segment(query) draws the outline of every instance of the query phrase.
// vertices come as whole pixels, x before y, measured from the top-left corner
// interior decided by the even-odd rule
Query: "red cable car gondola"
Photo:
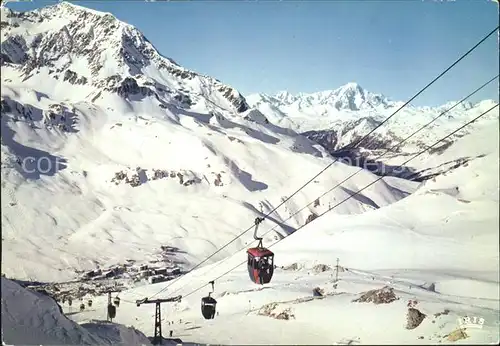
[[[266,248],[262,246],[262,238],[257,238],[257,231],[259,223],[263,221],[263,218],[256,218],[255,222],[254,239],[259,241],[257,247],[247,249],[248,259],[247,266],[250,279],[255,283],[260,284],[265,284],[271,281],[274,269],[274,253]]]

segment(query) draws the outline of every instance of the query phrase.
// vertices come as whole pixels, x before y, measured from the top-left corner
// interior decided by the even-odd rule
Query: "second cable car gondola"
[[[108,314],[109,318],[113,319],[114,318],[116,317],[116,306],[115,306],[112,304],[108,304]]]
[[[258,225],[265,219],[261,218],[256,218],[255,222],[254,239],[259,241],[257,247],[251,248],[247,250],[248,259],[247,264],[249,276],[251,280],[255,283],[260,284],[265,284],[270,282],[272,278],[274,269],[274,253],[266,248],[262,244],[262,238],[257,238],[257,233]]]
[[[212,286],[212,290],[213,291],[209,292],[208,296],[202,298],[201,301],[201,312],[205,319],[213,319],[215,315],[216,311],[216,306],[217,302],[212,296],[211,298],[211,293],[213,293],[214,289],[214,281],[209,282]]]

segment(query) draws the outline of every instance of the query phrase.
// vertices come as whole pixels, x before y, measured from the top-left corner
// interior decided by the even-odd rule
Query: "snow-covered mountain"
[[[337,89],[309,94],[292,95],[286,92],[281,92],[274,96],[255,94],[247,96],[248,103],[262,112],[272,123],[295,130],[324,146],[330,153],[334,153],[349,144],[363,137],[401,107],[405,102],[391,100],[383,95],[371,93],[355,83],[349,83]],[[404,107],[382,127],[374,132],[358,145],[369,158],[390,148],[389,154],[404,154],[416,152],[430,145],[464,123],[472,119],[497,103],[491,100],[486,100],[473,104],[466,101],[452,109],[432,124],[425,130],[415,135],[402,145],[394,148],[399,142],[430,121],[456,104],[452,101],[438,107],[418,107],[410,105]],[[494,109],[477,123],[498,123],[498,109]],[[447,142],[442,144],[443,148],[476,127],[472,126],[450,138]]]
[[[65,2],[23,14],[2,8],[2,209],[3,241],[2,268],[7,275],[23,279],[29,278],[50,281],[75,277],[75,271],[168,257],[171,263],[188,266],[200,261],[251,225],[256,216],[270,210],[333,160],[321,146],[290,130],[271,124],[258,110],[249,109],[244,98],[234,89],[212,78],[184,69],[170,59],[161,56],[138,30],[109,15]],[[343,179],[353,167],[338,163],[279,209],[262,225],[263,229],[281,225],[267,239],[280,238],[306,222],[307,218],[351,194],[366,182],[376,178],[372,173],[364,172],[317,205],[306,208],[284,224],[293,212],[316,199],[320,193]],[[407,194],[381,180],[357,198],[335,209],[339,213],[358,213],[397,201]],[[213,258],[220,259],[253,240],[249,232]],[[163,254],[162,245],[177,249],[174,254]]]
[[[151,43],[135,27],[119,21],[109,13],[100,13],[63,2],[58,6],[46,7],[38,11],[18,13],[3,8],[1,61],[3,66],[18,66],[16,77],[23,81],[41,80],[48,77],[52,80],[66,81],[74,86],[78,93],[74,100],[82,100],[82,95],[87,94],[84,99],[97,101],[102,98],[100,93],[107,91],[116,93],[124,97],[143,97],[148,96],[156,98],[159,104],[164,105],[168,102],[180,105],[185,104],[190,105],[201,102],[210,108],[213,104],[242,113],[248,109],[245,99],[234,89],[210,77],[201,75],[185,69],[173,61],[159,54]],[[56,85],[54,90],[45,90],[61,93]]]
[[[255,217],[270,211],[334,159],[322,146],[296,133],[305,129],[291,125],[319,118],[313,109],[325,110],[325,128],[311,122],[312,129],[330,129],[328,100],[336,99],[334,108],[361,127],[375,126],[379,118],[360,120],[359,113],[398,107],[394,102],[353,85],[319,96],[298,100],[282,92],[276,101],[260,103],[256,110],[238,91],[211,77],[185,69],[171,59],[161,56],[137,29],[109,15],[65,2],[22,14],[2,8],[1,77],[2,273],[9,277],[50,282],[46,290],[57,294],[62,312],[78,324],[64,318],[52,300],[47,300],[2,278],[2,341],[16,343],[44,342],[53,343],[147,343],[143,336],[153,336],[154,305],[135,305],[135,299],[182,294],[182,302],[162,305],[163,336],[171,333],[183,341],[216,344],[336,344],[373,343],[398,344],[450,342],[498,343],[499,304],[498,295],[498,129],[482,121],[475,131],[456,140],[439,155],[420,157],[414,165],[420,169],[444,165],[466,155],[476,159],[421,184],[389,176],[371,185],[378,177],[365,169],[327,195],[317,197],[360,169],[338,162],[268,217],[258,230],[266,246],[283,238],[273,249],[277,268],[270,284],[258,287],[248,279],[245,248],[255,244],[250,231],[231,243],[200,268],[184,275],[179,269],[189,268],[221,248],[253,223]],[[105,319],[109,286],[120,291],[121,302],[114,322],[137,328],[140,332],[94,321]],[[200,298],[207,294],[210,287],[199,288],[215,278],[216,318],[207,322],[200,314]],[[465,330],[458,324],[466,315],[484,319],[482,324]],[[177,275],[180,280],[147,284],[152,272],[165,272],[162,281]],[[431,136],[456,128],[452,120],[435,125]],[[297,119],[281,111],[299,106],[312,113],[300,113]],[[73,302],[94,302],[81,311],[63,299],[72,297]],[[55,284],[79,276],[85,280]],[[337,204],[336,208],[321,218],[315,218]],[[467,112],[484,105],[467,106]],[[341,266],[333,272],[339,258]]]
[[[355,111],[376,109],[380,107],[387,108],[395,104],[380,94],[375,94],[367,91],[356,83],[349,83],[337,89],[309,94],[301,93],[297,95],[292,95],[285,91],[280,92],[272,97],[268,97],[268,100],[277,102],[279,106],[293,106],[303,110],[309,108],[317,106],[330,106],[337,110],[342,110]]]
[[[60,305],[49,296],[26,289],[17,283],[1,277],[2,301],[2,344],[13,345],[97,345],[151,345],[150,340],[140,331],[117,324],[98,321],[82,324],[78,324],[66,317]]]
[[[162,296],[184,294],[181,302],[165,306],[162,313],[164,335],[170,331],[184,342],[219,344],[340,344],[498,344],[500,302],[498,298],[499,281],[498,148],[498,129],[486,127],[476,133],[459,139],[445,153],[448,160],[465,151],[470,155],[482,157],[443,176],[427,181],[416,190],[417,184],[399,179],[391,179],[400,187],[416,191],[412,195],[388,206],[357,215],[328,214],[304,227],[272,248],[276,255],[278,267],[270,284],[258,286],[249,281],[246,264],[237,266],[245,257],[244,251],[192,272],[173,283],[157,283],[120,292],[122,300],[114,322],[126,325],[132,325],[148,336],[153,335],[153,305],[134,305],[135,299],[152,296],[162,291]],[[104,317],[107,295],[93,298],[92,308],[70,314],[71,319],[81,324]],[[196,290],[225,273],[215,283],[215,292],[211,295],[218,300],[215,320],[204,320],[200,313],[200,298],[207,294],[209,286]],[[61,304],[63,311],[68,314],[72,309],[67,302]]]

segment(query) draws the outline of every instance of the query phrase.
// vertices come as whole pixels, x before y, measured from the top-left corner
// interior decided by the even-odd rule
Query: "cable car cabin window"
[[[258,265],[258,269],[267,269],[271,264],[272,266],[273,257],[274,256],[264,256],[259,260]]]
[[[253,258],[252,263],[252,268],[254,269],[258,269],[259,258],[257,257],[258,258]]]

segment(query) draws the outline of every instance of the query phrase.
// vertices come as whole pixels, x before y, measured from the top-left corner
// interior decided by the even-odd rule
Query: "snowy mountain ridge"
[[[82,91],[95,87],[100,90],[90,93],[85,99],[95,100],[103,89],[128,95],[139,90],[144,94],[153,94],[157,99],[166,98],[172,101],[190,103],[202,99],[218,104],[223,100],[222,106],[238,112],[244,112],[249,108],[243,96],[236,90],[221,83],[212,77],[201,75],[180,66],[172,60],[159,54],[152,44],[134,27],[116,19],[113,15],[92,10],[67,2],[61,3],[28,12],[18,13],[6,8],[2,8],[2,30],[1,63],[13,66],[21,65],[19,77],[24,80],[31,78],[35,73],[53,79],[61,79],[80,86]],[[173,92],[184,87],[191,93],[192,99],[182,93]],[[151,71],[160,74],[150,76]],[[168,93],[174,93],[170,98]]]
[[[308,93],[301,92],[293,94],[285,90],[272,95],[261,93],[248,95],[247,97],[252,100],[252,104],[258,104],[264,102],[268,102],[283,106],[288,106],[296,104],[298,108],[302,108],[313,107],[317,105],[328,105],[337,110],[356,111],[365,111],[391,108],[395,109],[403,105],[406,101],[395,101],[385,95],[378,93],[374,93],[364,88],[356,82],[350,82],[335,89]],[[440,106],[435,107],[425,106],[417,106],[410,104],[404,107],[425,111],[434,109],[445,110],[456,104],[459,100],[451,100]],[[474,107],[479,106],[483,103],[491,103],[491,100],[483,100],[475,103],[468,101],[464,101],[458,106],[458,110],[468,110]]]
[[[331,153],[336,155],[337,151],[349,144],[360,139],[373,130],[387,118],[394,114],[382,127],[371,134],[360,146],[361,153],[357,152],[351,155],[361,154],[371,158],[382,151],[389,150],[389,155],[396,155],[413,153],[426,147],[455,129],[498,103],[492,100],[484,100],[474,104],[468,101],[455,105],[457,102],[450,102],[438,107],[417,107],[410,104],[401,109],[405,102],[391,100],[383,95],[369,92],[356,83],[349,83],[334,90],[308,94],[300,93],[294,96],[287,92],[281,92],[274,96],[263,94],[248,95],[246,99],[251,106],[260,110],[271,122],[294,130],[319,143]],[[458,138],[470,132],[480,124],[495,124],[499,119],[498,110],[492,110],[472,126],[458,133],[442,144],[443,149]],[[446,113],[418,134],[415,135],[395,150],[393,147],[421,127],[442,114]]]
[[[3,270],[7,275],[21,279],[31,278],[47,281],[67,280],[84,271],[136,262],[157,260],[187,268],[200,261],[252,224],[255,218],[283,201],[295,186],[299,186],[334,160],[321,146],[290,130],[271,124],[257,109],[249,109],[244,98],[236,91],[215,80],[184,69],[158,54],[137,29],[108,15],[67,3],[23,13],[2,9],[2,182],[2,205],[3,245],[11,250],[3,254]],[[301,207],[315,200],[320,193],[341,180],[352,167],[336,162],[329,170],[271,216],[261,227],[276,227],[265,239],[279,239],[337,200],[344,199],[376,176],[367,171],[338,188],[335,194],[322,198],[319,205],[308,207],[294,215]],[[397,201],[408,194],[381,180],[361,194],[367,198],[355,198],[336,209],[338,213],[359,213]],[[252,242],[252,234],[247,234],[212,259],[217,260]],[[176,249],[173,253],[162,251],[164,247]]]
[[[65,3],[25,13],[2,10],[1,141],[2,275],[13,278],[48,282],[61,308],[49,299],[2,278],[2,318],[3,342],[18,344],[41,342],[52,344],[147,344],[154,332],[154,304],[136,305],[137,298],[183,295],[181,302],[161,306],[163,335],[182,339],[182,345],[191,342],[222,344],[430,344],[453,342],[498,343],[498,253],[498,128],[481,122],[481,131],[463,135],[437,156],[429,154],[433,165],[441,165],[464,155],[477,158],[422,183],[390,177],[381,178],[367,171],[338,162],[321,146],[278,122],[272,122],[258,109],[241,110],[248,105],[236,90],[178,66],[171,60],[160,56],[135,29],[102,13]],[[328,165],[332,166],[265,219],[258,230],[264,245],[274,251],[276,266],[271,283],[259,287],[249,280],[246,249],[256,244],[252,232],[241,233]],[[338,94],[341,107],[372,107],[377,99],[351,86]],[[215,279],[216,318],[207,321],[200,315],[200,299],[209,293],[208,281]],[[460,330],[456,320],[473,314],[486,320],[482,329]],[[110,287],[122,300],[112,324],[105,322]],[[360,119],[353,111],[342,110],[356,122],[357,129],[375,127],[379,119]],[[429,156],[420,156],[417,165],[426,169]],[[185,272],[209,256],[210,260],[197,270]],[[86,43],[93,51],[72,46],[71,42]],[[354,131],[347,131],[341,140],[347,142]],[[289,95],[282,94],[283,102],[292,102]],[[283,106],[267,104],[273,111]]]
[[[383,95],[369,92],[356,83],[352,82],[344,85],[336,89],[312,93],[300,93],[293,95],[286,91],[282,91],[273,96],[265,95],[267,94],[249,95],[253,98],[260,96],[264,99],[276,102],[281,105],[288,106],[296,104],[299,109],[304,108],[311,107],[315,105],[331,105],[337,110],[348,110],[355,111],[373,109],[380,107],[387,108],[395,104]]]

